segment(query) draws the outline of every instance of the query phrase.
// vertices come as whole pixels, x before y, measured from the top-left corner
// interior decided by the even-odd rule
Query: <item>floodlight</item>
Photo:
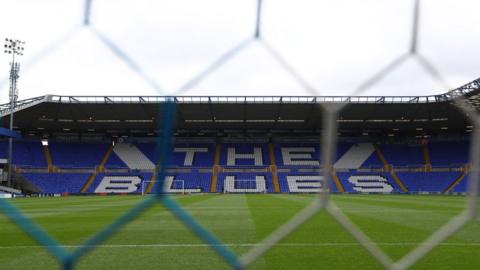
[[[7,38],[5,38],[4,52],[7,54],[12,54],[12,58],[10,72],[10,119],[9,123],[10,127],[10,130],[13,130],[13,118],[16,100],[17,100],[18,96],[17,82],[19,77],[18,75],[20,66],[15,60],[15,55],[22,56],[24,47],[20,45],[25,43],[19,40],[15,40]],[[11,137],[9,138],[8,159],[8,186],[12,186],[12,156],[13,141]]]

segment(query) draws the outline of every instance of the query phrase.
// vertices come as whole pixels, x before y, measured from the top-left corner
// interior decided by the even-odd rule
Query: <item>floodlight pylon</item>
[[[18,91],[17,84],[19,77],[20,65],[15,59],[15,55],[23,56],[25,42],[17,39],[5,38],[4,53],[12,55],[12,60],[10,64],[10,72],[9,76],[10,86],[9,90],[10,108],[10,112],[9,127],[10,131],[13,131],[13,119],[15,104],[18,98]],[[8,169],[7,182],[9,187],[13,187],[12,179],[13,145],[13,138],[9,136],[8,161]]]

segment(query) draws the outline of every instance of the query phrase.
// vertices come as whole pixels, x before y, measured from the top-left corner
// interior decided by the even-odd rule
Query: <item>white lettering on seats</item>
[[[302,175],[298,176],[288,176],[286,177],[290,193],[295,193],[314,192],[318,193],[322,190],[322,186],[323,176],[317,175]]]
[[[234,176],[226,176],[224,183],[224,188],[225,192],[232,193],[264,193],[266,190],[266,184],[264,176],[256,176],[255,179],[238,179]],[[241,184],[244,187],[240,187]]]
[[[353,189],[358,192],[379,193],[391,193],[394,189],[392,185],[391,185],[385,177],[378,175],[353,175],[348,178],[348,182],[352,183],[354,185]]]
[[[131,193],[136,191],[139,187],[142,180],[139,176],[104,176],[97,188],[95,189],[95,193]]]
[[[183,165],[186,166],[192,166],[194,161],[195,153],[203,153],[208,152],[208,148],[174,148],[174,152],[186,152],[185,157]]]
[[[319,166],[320,164],[318,160],[314,160],[312,157],[312,153],[316,152],[314,147],[283,147],[281,148],[283,163],[285,165],[302,165]]]
[[[165,192],[168,193],[200,193],[202,189],[198,188],[190,189],[185,188],[185,180],[177,179],[176,180],[174,176],[167,176],[165,179],[165,184],[164,182],[165,188]],[[181,183],[182,188],[175,188],[173,187],[174,181]]]
[[[233,166],[237,165],[236,162],[237,159],[253,159],[254,161],[254,165],[259,166],[263,165],[262,150],[262,148],[258,147],[254,147],[254,152],[250,154],[246,153],[237,154],[235,148],[230,146],[227,150],[227,165],[229,166]]]

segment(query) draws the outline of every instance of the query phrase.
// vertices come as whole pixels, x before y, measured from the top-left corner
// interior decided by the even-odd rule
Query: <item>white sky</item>
[[[183,84],[206,68],[220,56],[253,35],[255,24],[256,0],[93,0],[91,18],[92,28],[82,26],[85,0],[16,0],[3,2],[0,11],[0,38],[11,37],[27,41],[25,55],[21,60],[21,75],[19,86],[21,99],[47,94],[72,95],[151,95],[174,94]],[[272,56],[259,42],[253,42],[206,78],[181,95],[347,95],[353,93],[360,85],[393,60],[410,49],[414,0],[263,0],[262,37],[289,62],[316,91],[306,91]],[[457,87],[480,76],[480,15],[480,0],[422,0],[420,9],[419,52],[429,60],[451,87]],[[367,95],[418,95],[437,94],[449,90],[434,78],[412,57],[371,88],[358,94]],[[108,47],[96,33],[105,36],[132,59],[154,83],[149,83]],[[9,57],[2,53],[0,57],[0,103],[8,99],[7,84]]]

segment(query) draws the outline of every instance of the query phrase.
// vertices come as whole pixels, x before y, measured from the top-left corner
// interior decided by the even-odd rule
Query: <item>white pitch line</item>
[[[191,248],[215,246],[220,246],[222,245],[196,244],[190,244],[122,244],[116,244],[98,245],[92,247],[101,248],[170,248]],[[340,243],[333,242],[329,243],[279,243],[274,246],[287,247],[317,247],[360,246],[360,243],[356,242],[348,242]],[[411,242],[385,242],[383,243],[375,243],[380,246],[418,246],[425,243]],[[231,247],[253,247],[266,245],[259,243],[229,243],[222,246]],[[0,249],[19,249],[38,248],[47,247],[40,245],[20,245],[18,246],[0,246]],[[442,243],[438,246],[457,246],[461,247],[474,246],[480,246],[480,243],[464,243],[452,242],[450,243]],[[64,248],[77,248],[84,245],[63,245]]]

